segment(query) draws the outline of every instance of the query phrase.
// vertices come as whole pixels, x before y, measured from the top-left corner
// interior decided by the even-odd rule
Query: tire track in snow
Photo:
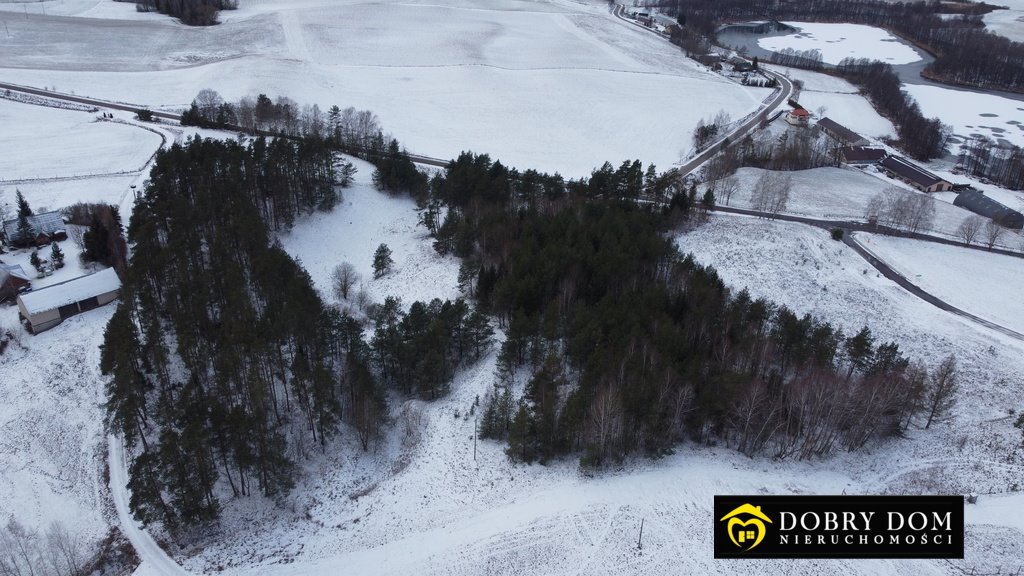
[[[190,573],[174,561],[137,522],[131,513],[129,507],[130,496],[127,486],[128,474],[124,447],[120,436],[108,435],[108,462],[110,473],[110,488],[117,512],[122,531],[131,543],[140,559],[150,567],[151,571],[162,576],[190,576]]]

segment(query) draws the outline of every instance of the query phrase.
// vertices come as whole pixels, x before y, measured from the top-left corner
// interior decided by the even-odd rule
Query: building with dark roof
[[[854,165],[861,165],[876,164],[883,160],[888,153],[883,149],[858,146],[852,146],[850,147],[844,147],[840,149],[840,156],[843,163]]]
[[[53,211],[45,213],[37,214],[28,217],[28,223],[32,231],[32,239],[25,241],[19,238],[18,224],[19,218],[3,221],[3,231],[10,243],[17,245],[45,245],[54,240],[63,240],[67,238],[63,217],[59,211]]]
[[[0,302],[4,301],[15,296],[22,288],[30,286],[31,281],[29,276],[20,265],[12,265],[0,264]]]
[[[1012,209],[985,195],[979,190],[968,190],[957,195],[954,201],[954,205],[964,208],[982,216],[990,218],[999,225],[1009,228],[1018,229],[1024,229],[1024,214]]]
[[[835,140],[846,146],[864,146],[870,143],[867,139],[847,128],[826,117],[817,121],[817,125],[827,134]]]
[[[937,176],[899,156],[889,155],[879,163],[889,176],[900,180],[923,192],[951,191],[953,184]]]

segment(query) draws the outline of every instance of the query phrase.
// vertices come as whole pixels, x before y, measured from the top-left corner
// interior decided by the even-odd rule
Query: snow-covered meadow
[[[183,108],[201,88],[214,88],[230,99],[263,93],[288,96],[300,103],[370,109],[411,151],[435,157],[453,157],[463,150],[485,151],[508,164],[579,176],[608,161],[638,158],[667,169],[689,150],[692,130],[701,118],[711,118],[721,109],[736,119],[756,109],[764,94],[724,79],[683,58],[673,45],[611,16],[606,3],[563,0],[528,2],[520,0],[366,4],[323,0],[243,2],[239,10],[225,12],[223,25],[203,30],[186,28],[168,19],[139,18],[131,4],[107,2],[101,18],[94,18],[88,1],[67,0],[66,16],[30,15],[8,21],[10,37],[0,36],[0,76],[8,81],[154,107]]]
[[[791,178],[792,186],[785,213],[829,219],[842,220],[866,221],[866,208],[873,197],[888,190],[907,195],[921,194],[879,173],[872,166],[864,169],[847,167],[841,168],[830,167],[782,173]],[[927,231],[953,237],[962,220],[973,213],[955,206],[949,201],[937,200],[934,204],[936,209],[934,221]],[[728,205],[741,208],[754,208],[752,198],[758,179],[767,171],[755,168],[740,168],[735,175],[739,185],[738,190],[729,200]],[[725,198],[719,198],[718,203],[725,204]]]
[[[3,181],[117,174],[139,172],[162,142],[160,136],[138,127],[100,119],[99,113],[62,110],[26,104],[0,99],[0,123],[4,128],[4,149],[0,156],[0,186]]]
[[[787,25],[798,29],[794,33],[783,36],[774,36],[758,39],[758,45],[764,49],[777,52],[788,48],[799,51],[820,50],[824,63],[831,64],[839,64],[845,58],[864,58],[886,62],[892,64],[905,64],[920,61],[921,57],[915,50],[883,29],[864,25],[849,24],[795,22],[783,22]]]
[[[953,246],[933,244],[909,239],[869,234],[858,234],[857,238],[870,251],[918,286],[957,307],[991,321],[1024,333],[1024,302],[1019,297],[1019,289],[1024,283],[1024,259]]]

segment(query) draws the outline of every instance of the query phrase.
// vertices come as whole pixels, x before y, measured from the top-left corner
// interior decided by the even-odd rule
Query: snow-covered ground
[[[0,98],[0,126],[4,127],[4,146],[0,158],[0,185],[5,181],[108,174],[140,171],[161,143],[161,136],[134,126],[101,120],[98,113],[70,111],[19,103]]]
[[[792,186],[785,213],[839,220],[866,221],[865,211],[872,198],[890,188],[897,194],[919,194],[876,172],[873,167],[862,169],[845,167],[841,168],[821,168],[783,173],[791,178]],[[928,231],[935,232],[947,236],[953,236],[963,219],[973,214],[951,204],[952,200],[946,201],[940,200],[935,203],[936,210],[934,222]],[[758,179],[767,171],[755,168],[740,168],[735,175],[739,183],[739,189],[730,199],[728,205],[741,208],[753,208],[752,198]],[[719,204],[725,204],[725,198],[718,198]]]
[[[428,405],[413,400],[397,407],[395,429],[370,453],[361,453],[349,437],[328,448],[326,458],[307,463],[307,476],[279,509],[254,500],[230,503],[222,537],[184,562],[193,573],[288,575],[336,573],[425,574],[667,574],[752,572],[818,574],[941,574],[960,569],[1006,567],[1021,555],[1019,518],[999,510],[1020,500],[1015,484],[1024,470],[1014,449],[1020,438],[1006,409],[1020,409],[1018,376],[1024,363],[1019,344],[923,303],[877,275],[850,250],[815,228],[746,218],[714,216],[711,223],[679,237],[682,249],[696,252],[700,261],[715,265],[727,282],[837,323],[850,333],[869,323],[879,339],[898,339],[904,351],[933,365],[950,352],[958,354],[964,386],[954,420],[911,432],[908,439],[814,462],[780,462],[746,458],[726,449],[683,445],[676,454],[658,461],[639,460],[593,478],[580,475],[571,459],[546,466],[511,465],[496,442],[480,441],[473,461],[473,399],[484,396],[493,382],[494,354],[457,375],[450,396]],[[980,506],[969,511],[967,560],[952,562],[907,561],[751,562],[740,567],[711,559],[711,504],[715,493],[843,493],[983,493]],[[401,213],[403,202],[390,200],[375,207]],[[635,545],[641,519],[645,525],[643,553]],[[320,231],[326,222],[300,221],[293,236],[312,223]],[[446,261],[433,257],[426,266],[447,268]],[[237,526],[245,526],[246,538],[237,538]],[[351,233],[375,233],[369,230],[352,227]],[[345,243],[340,234],[331,243]]]
[[[925,117],[939,117],[944,124],[952,126],[954,135],[964,138],[980,133],[997,141],[1004,141],[1017,146],[1024,146],[1024,102],[998,96],[925,85],[913,85],[905,84],[904,89],[917,101]]]
[[[361,278],[367,293],[373,301],[381,302],[388,296],[399,296],[407,307],[416,300],[428,301],[434,298],[451,299],[458,297],[457,282],[459,262],[455,257],[441,258],[434,250],[426,229],[418,225],[419,217],[414,200],[406,196],[391,196],[375,189],[372,183],[373,165],[357,159],[345,158],[358,168],[352,186],[343,190],[343,202],[331,212],[314,214],[301,219],[291,232],[280,235],[282,246],[302,263],[326,301],[332,301],[331,274],[335,267],[345,261],[354,265]],[[373,279],[373,253],[382,242],[391,249],[394,264],[390,273],[379,279]]]
[[[995,5],[1007,7],[1007,10],[996,10],[984,16],[983,21],[988,29],[1017,42],[1024,42],[1024,0],[1001,0]]]
[[[812,112],[814,121],[824,117],[828,117],[868,138],[883,138],[895,136],[895,128],[889,120],[878,114],[867,99],[860,95],[857,87],[843,79],[827,74],[777,66],[769,66],[769,68],[790,78],[801,82],[803,87],[796,99],[804,108]]]
[[[17,306],[0,304],[0,330],[10,330],[17,338],[0,357],[0,440],[0,519],[15,518],[30,529],[45,530],[51,522],[60,521],[76,536],[92,542],[105,534],[109,519],[105,508],[106,488],[102,480],[105,459],[102,447],[104,394],[98,366],[98,347],[102,340],[104,326],[114,308],[108,306],[71,318],[49,331],[33,337],[19,325]],[[20,250],[0,255],[0,262],[20,265],[32,278],[32,286],[37,289],[90,273],[78,260],[79,249],[71,240],[59,243],[65,255],[65,266],[48,277],[36,279],[36,273],[29,263],[31,250]],[[41,258],[49,258],[49,247],[39,250]]]
[[[914,49],[882,29],[864,25],[823,23],[784,22],[798,30],[792,34],[758,39],[758,45],[766,50],[779,51],[788,48],[800,51],[819,49],[825,64],[838,64],[845,58],[864,58],[886,62],[892,64],[905,64],[919,61],[921,57]]]
[[[908,239],[869,234],[858,234],[857,237],[866,248],[921,288],[961,309],[1001,325],[1024,333],[1024,301],[1019,297],[1020,287],[1024,285],[1024,259],[947,245],[940,245]]]
[[[52,1],[70,16],[43,16],[40,9],[9,21],[10,36],[0,35],[0,79],[155,107],[184,108],[201,88],[214,88],[230,99],[263,93],[288,96],[300,103],[370,109],[412,151],[436,157],[453,157],[465,149],[485,151],[506,163],[579,177],[605,161],[639,158],[667,169],[689,150],[693,126],[722,109],[736,119],[756,109],[764,95],[702,69],[662,39],[612,17],[605,1],[452,0],[374,4],[322,0],[242,2],[240,10],[223,12],[224,25],[201,29],[184,27],[167,18],[138,17],[131,3],[104,2],[102,17],[93,17],[96,4],[81,0]]]

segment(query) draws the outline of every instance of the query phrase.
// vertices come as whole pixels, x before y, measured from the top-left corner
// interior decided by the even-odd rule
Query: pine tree
[[[38,250],[33,250],[30,257],[30,263],[38,272],[42,273],[43,271],[42,262],[38,254]]]
[[[17,207],[17,214],[18,220],[15,243],[26,246],[34,243],[34,231],[29,220],[33,213],[27,201],[24,197],[20,190],[16,190]]]
[[[392,256],[392,252],[388,246],[382,243],[378,247],[374,253],[373,262],[374,278],[378,279],[387,274],[390,270],[394,263]]]
[[[64,254],[57,243],[56,241],[51,244],[51,260],[55,268],[59,269],[64,267]]]

